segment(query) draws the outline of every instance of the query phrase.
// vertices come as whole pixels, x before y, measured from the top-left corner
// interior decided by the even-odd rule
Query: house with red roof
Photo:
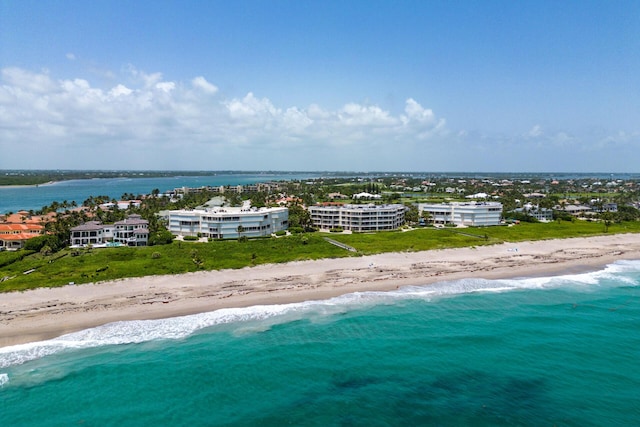
[[[12,223],[2,223],[0,226],[0,248],[12,250],[15,250],[23,248],[26,241],[34,237],[41,236],[44,232],[44,226],[39,224],[27,223],[14,224]]]
[[[45,215],[32,215],[26,211],[19,211],[19,212],[3,216],[3,220],[0,224],[0,250],[15,250],[23,248],[26,241],[32,238],[40,236],[44,234],[44,224],[55,220],[56,213],[52,213]]]

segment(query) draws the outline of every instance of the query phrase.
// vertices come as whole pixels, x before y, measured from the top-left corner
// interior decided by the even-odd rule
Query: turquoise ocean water
[[[473,279],[398,289],[392,292],[356,293],[324,301],[225,310],[165,320],[114,323],[49,341],[0,349],[0,426],[272,426],[295,425],[322,426],[402,426],[425,425],[458,426],[635,426],[640,424],[640,261],[620,261],[596,272],[564,276],[502,280]]]

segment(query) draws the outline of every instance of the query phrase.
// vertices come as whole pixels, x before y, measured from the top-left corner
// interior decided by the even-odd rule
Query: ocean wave
[[[10,381],[9,380],[8,374],[4,373],[0,373],[0,388],[1,388]]]
[[[612,283],[639,284],[640,261],[620,261],[594,272],[556,276],[492,280],[484,279],[466,279],[444,282],[423,286],[409,286],[386,292],[356,292],[325,300],[276,305],[261,305],[249,307],[221,309],[211,312],[165,319],[115,322],[65,335],[50,340],[0,348],[0,369],[38,359],[64,351],[113,345],[134,344],[157,340],[176,340],[185,338],[206,328],[234,323],[238,334],[265,331],[275,325],[308,318],[311,322],[321,322],[341,314],[378,305],[393,304],[403,300],[419,299],[428,301],[470,293],[493,293],[564,287],[579,287],[586,290],[590,286]],[[8,381],[6,374],[0,374],[0,381]]]

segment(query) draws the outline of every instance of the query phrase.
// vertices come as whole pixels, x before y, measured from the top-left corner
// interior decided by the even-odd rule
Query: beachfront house
[[[148,229],[148,221],[143,219],[138,215],[130,215],[125,220],[117,222],[114,224],[103,224],[98,221],[90,221],[75,227],[70,230],[70,242],[72,247],[80,247],[90,245],[99,247],[102,246],[146,246],[148,243],[149,230]]]
[[[328,204],[309,207],[309,211],[313,225],[321,229],[332,229],[339,228],[356,232],[391,230],[395,230],[405,223],[405,213],[407,208],[401,204],[391,204],[379,205],[371,204],[355,205],[351,204],[339,205]]]
[[[196,236],[217,239],[231,239],[243,236],[250,237],[263,237],[288,228],[288,207],[265,207],[261,208],[249,207],[214,207],[214,208],[190,210],[174,210],[168,212],[168,229],[172,234],[180,236]]]
[[[500,224],[503,210],[502,204],[498,202],[452,202],[450,203],[419,203],[418,208],[420,215],[426,212],[429,217],[429,222],[436,224],[451,224],[459,226],[492,226]]]
[[[110,240],[105,231],[105,225],[98,221],[90,221],[72,228],[70,231],[70,240],[71,246],[77,247],[89,245],[101,245],[106,243]]]
[[[143,219],[138,215],[130,215],[125,219],[114,224],[114,233],[113,240],[114,242],[129,246],[147,246],[149,234],[148,225],[149,224],[147,220]]]
[[[19,212],[2,216],[2,222],[0,222],[0,250],[15,250],[23,248],[29,239],[40,236],[44,234],[44,224],[55,219],[55,213],[40,216],[32,215],[26,211],[19,211]]]
[[[23,248],[26,241],[34,237],[41,236],[44,232],[44,228],[42,225],[29,223],[18,224],[12,223],[4,223],[0,225],[0,250],[15,250]]]

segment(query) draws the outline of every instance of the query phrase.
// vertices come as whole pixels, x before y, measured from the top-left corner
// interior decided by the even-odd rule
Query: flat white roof
[[[213,208],[201,209],[195,209],[189,210],[185,209],[179,210],[173,210],[169,211],[169,214],[240,214],[279,212],[289,210],[285,207],[265,207],[257,208],[253,207],[249,208],[245,207],[211,207]]]

